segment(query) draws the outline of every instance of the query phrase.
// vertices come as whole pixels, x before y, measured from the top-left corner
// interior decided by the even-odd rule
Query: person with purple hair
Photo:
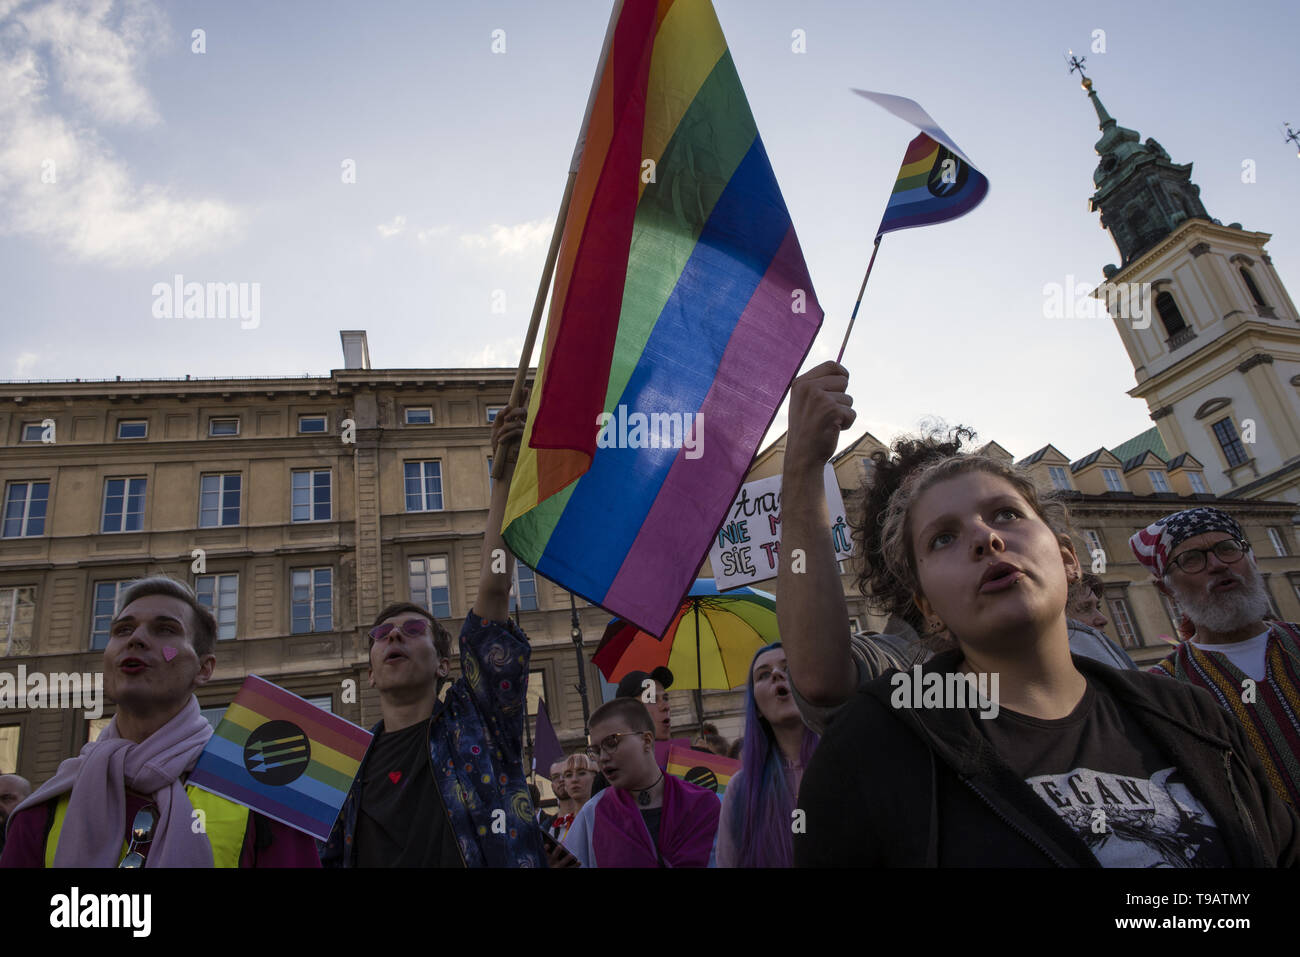
[[[747,684],[745,728],[741,750],[742,770],[732,777],[725,792],[718,831],[716,860],[719,867],[789,867],[793,865],[792,817],[803,772],[818,743],[819,737],[804,725],[792,694],[785,651],[779,641],[759,649],[752,662]]]

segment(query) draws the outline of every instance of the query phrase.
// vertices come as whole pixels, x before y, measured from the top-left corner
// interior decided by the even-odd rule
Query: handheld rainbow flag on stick
[[[688,748],[675,746],[669,749],[666,771],[686,781],[715,791],[720,797],[724,794],[731,777],[741,769],[742,763],[737,760],[707,752],[703,752]]]
[[[803,255],[710,0],[625,0],[614,21],[564,225],[536,385],[503,524],[503,537],[519,559],[549,579],[658,636],[667,627],[707,553],[708,546],[822,320]]]
[[[339,813],[372,737],[370,733],[255,675],[248,676],[200,756],[188,782],[325,841]]]
[[[882,237],[888,232],[947,221],[965,215],[982,202],[988,191],[988,181],[920,105],[907,98],[869,91],[853,90],[857,94],[874,102],[922,130],[909,144],[884,214],[873,243],[873,250],[837,360],[841,360],[857,315]]]

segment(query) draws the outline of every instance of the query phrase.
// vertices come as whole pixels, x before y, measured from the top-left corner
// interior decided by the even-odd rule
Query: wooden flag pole
[[[861,303],[868,280],[872,270],[883,234],[878,234],[874,241],[872,254],[870,258],[866,273],[853,309],[850,321],[836,361],[837,363],[841,362]]]
[[[530,363],[543,310],[551,285],[558,252],[563,234],[594,105],[611,46],[614,32],[623,6],[623,0],[615,0],[572,159],[570,168],[533,308],[509,402],[512,407],[519,403]],[[504,476],[508,456],[498,454],[493,463],[493,478],[499,480]]]

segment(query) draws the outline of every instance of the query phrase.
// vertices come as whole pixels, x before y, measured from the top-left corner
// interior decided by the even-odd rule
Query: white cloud
[[[450,232],[450,227],[444,225],[418,230],[416,234],[418,241],[422,243],[427,243]]]
[[[487,234],[473,233],[461,235],[460,241],[463,246],[472,249],[495,249],[498,255],[516,255],[527,252],[536,246],[545,246],[550,240],[554,226],[554,219],[545,219],[509,226],[494,224],[489,227]]]
[[[382,238],[388,239],[399,234],[405,229],[406,223],[406,217],[401,215],[396,215],[391,223],[378,225],[377,229]]]
[[[26,378],[29,371],[35,364],[38,358],[37,354],[30,352],[22,352],[16,359],[14,363],[14,377],[18,379]]]
[[[160,118],[138,75],[144,55],[156,46],[161,32],[161,16],[147,0],[128,0],[117,8],[110,0],[83,0],[75,3],[48,3],[26,6],[0,28],[0,128],[7,132],[0,140],[0,233],[34,236],[64,248],[77,259],[111,265],[151,265],[175,253],[209,246],[236,234],[243,218],[238,210],[219,200],[175,198],[165,186],[135,183],[129,169],[95,128],[95,124],[155,125]],[[84,115],[68,119],[56,112],[46,94],[52,73],[60,90],[79,105]]]

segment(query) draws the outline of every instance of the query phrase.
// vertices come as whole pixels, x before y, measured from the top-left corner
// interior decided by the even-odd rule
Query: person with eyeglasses
[[[369,683],[378,691],[382,719],[371,731],[375,735],[320,858],[324,867],[546,867],[548,857],[525,778],[523,741],[530,646],[526,634],[507,616],[513,561],[500,533],[513,467],[513,452],[525,428],[527,393],[519,406],[503,409],[493,423],[493,453],[507,455],[507,475],[494,483],[482,548],[477,596],[462,627],[459,642],[461,676],[439,693],[450,672],[451,635],[427,609],[406,601],[390,605],[378,614],[369,632]]]
[[[706,867],[714,864],[714,847],[721,806],[716,793],[665,773],[655,760],[655,725],[648,711],[637,698],[616,698],[597,708],[590,718],[590,756],[596,760],[609,785],[590,799],[579,811],[565,839],[564,846],[583,867]]]
[[[1157,589],[1175,602],[1189,621],[1195,633],[1150,670],[1205,689],[1242,723],[1275,791],[1292,806],[1300,808],[1300,682],[1300,625],[1270,619],[1270,601],[1252,550],[1240,524],[1228,514],[1213,507],[1198,507],[1168,515],[1132,536],[1129,543],[1138,560],[1152,572]]]
[[[202,715],[195,692],[210,680],[216,663],[216,621],[185,584],[162,576],[133,582],[123,591],[103,655],[104,691],[118,708],[107,726],[75,756],[61,763],[54,776],[13,810],[0,867],[320,867],[314,838],[186,782],[214,729]]]

